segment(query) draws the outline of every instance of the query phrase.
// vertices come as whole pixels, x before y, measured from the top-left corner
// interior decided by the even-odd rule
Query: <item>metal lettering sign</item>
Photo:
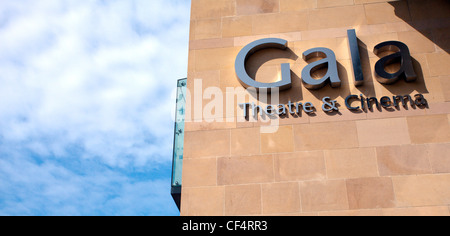
[[[375,73],[378,81],[383,84],[393,84],[403,77],[408,82],[416,81],[417,76],[413,67],[412,60],[409,49],[404,43],[396,41],[388,41],[376,45],[373,52],[377,55],[388,51],[393,53],[381,58],[375,65]],[[269,91],[274,88],[278,88],[280,91],[292,88],[290,65],[289,63],[281,64],[281,81],[270,83],[264,83],[256,81],[248,75],[245,66],[249,57],[257,51],[268,48],[277,48],[284,51],[287,47],[287,41],[282,39],[274,38],[267,38],[258,40],[247,45],[239,53],[235,62],[235,71],[238,79],[245,88],[254,87],[258,91],[263,88]],[[313,90],[322,88],[328,83],[333,87],[339,87],[341,83],[338,72],[336,57],[333,51],[327,48],[320,47],[307,50],[303,54],[303,58],[306,62],[313,58],[321,58],[320,60],[310,63],[303,69],[301,78],[304,85],[307,89]],[[347,31],[353,71],[356,86],[361,86],[364,82],[364,78],[359,51],[358,42],[355,30],[353,29]],[[318,79],[312,78],[311,74],[318,70],[323,68],[327,68],[327,73],[322,78]],[[400,69],[394,73],[387,72],[385,68],[394,63],[400,63]]]

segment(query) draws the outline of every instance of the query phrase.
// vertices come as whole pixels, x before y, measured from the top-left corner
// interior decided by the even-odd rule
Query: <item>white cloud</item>
[[[149,32],[145,35],[140,35],[134,28],[135,21],[144,26],[148,23],[137,19],[156,20],[159,16],[168,21],[166,14],[180,18],[180,14],[173,14],[169,10],[161,12],[161,7],[175,3],[160,1],[137,1],[136,5],[128,1],[112,1],[105,3],[98,1],[62,1],[69,4],[58,4],[53,1],[46,1],[28,14],[35,4],[20,9],[25,13],[19,14],[5,27],[0,29],[0,38],[9,38],[10,42],[0,45],[1,61],[9,62],[0,67],[2,85],[0,89],[4,101],[0,106],[3,116],[1,123],[3,129],[9,128],[4,138],[20,141],[34,135],[50,135],[56,132],[66,132],[66,136],[61,138],[71,142],[80,142],[86,145],[104,143],[112,146],[122,139],[119,144],[121,148],[136,144],[143,146],[146,134],[145,130],[149,130],[155,141],[168,140],[170,135],[169,129],[161,129],[161,121],[165,125],[169,123],[167,113],[173,106],[168,89],[175,86],[176,79],[183,77],[186,72],[186,65],[172,58],[175,57],[187,58],[187,38],[170,39]],[[176,31],[186,38],[188,27],[187,23],[171,25],[159,20],[164,27],[163,31]],[[152,17],[133,17],[135,13],[133,5],[140,6],[138,12],[143,11],[145,6],[153,13]],[[93,149],[89,151],[94,155],[101,155]],[[121,158],[114,154],[112,158]]]
[[[34,0],[2,1],[0,5],[0,93],[0,149],[9,151],[1,153],[0,160],[7,164],[0,166],[1,182],[16,176],[21,160],[27,165],[31,165],[27,156],[48,164],[48,166],[30,166],[39,177],[53,172],[53,168],[71,171],[62,160],[94,160],[115,170],[127,170],[131,168],[158,168],[169,164],[172,150],[173,122],[171,118],[174,102],[170,94],[176,86],[176,80],[186,76],[190,1],[180,0],[112,0],[108,1],[92,0],[40,0],[38,5]],[[85,190],[76,187],[88,179],[81,178],[70,185],[46,182],[45,186],[57,186],[44,193],[52,200],[61,193],[79,194]],[[134,180],[136,184],[126,185],[130,179],[125,176],[120,186],[131,188],[147,183],[161,185],[160,180]],[[14,189],[0,185],[0,192],[9,191],[14,195]],[[5,205],[0,205],[0,214],[5,213]],[[9,161],[14,157],[14,165]]]

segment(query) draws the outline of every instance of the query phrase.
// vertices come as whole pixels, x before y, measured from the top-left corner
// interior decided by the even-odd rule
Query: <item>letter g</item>
[[[239,53],[236,59],[235,64],[235,68],[236,74],[242,86],[246,88],[253,87],[257,89],[258,92],[260,88],[267,88],[268,92],[273,88],[279,88],[279,90],[285,90],[291,88],[291,79],[290,64],[288,63],[281,64],[281,81],[276,82],[272,83],[264,83],[256,81],[249,76],[246,70],[245,65],[247,60],[251,55],[260,50],[267,48],[278,48],[284,50],[287,48],[287,41],[282,39],[274,38],[268,38],[264,39],[261,39],[253,42],[244,47]]]

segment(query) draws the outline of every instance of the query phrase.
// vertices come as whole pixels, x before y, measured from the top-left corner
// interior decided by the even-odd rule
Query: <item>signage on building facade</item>
[[[377,44],[373,50],[376,55],[381,55],[387,52],[391,53],[379,59],[374,68],[377,81],[382,84],[388,85],[396,83],[399,79],[403,78],[408,82],[412,82],[417,79],[417,75],[414,70],[412,60],[408,46],[401,42],[397,41],[388,41]],[[267,38],[255,41],[244,47],[239,53],[235,62],[235,67],[236,75],[239,81],[244,88],[255,88],[258,92],[265,91],[270,92],[273,90],[282,91],[292,88],[292,83],[290,67],[289,63],[281,64],[281,81],[270,83],[259,82],[251,78],[246,71],[246,62],[251,55],[260,50],[268,48],[276,48],[282,50],[287,49],[287,40],[276,38]],[[321,89],[329,83],[332,88],[340,87],[341,81],[339,76],[336,57],[334,52],[330,49],[322,47],[309,49],[302,54],[304,61],[309,61],[313,59],[318,59],[304,67],[301,74],[301,78],[304,86],[308,89],[313,90]],[[420,107],[427,107],[428,105],[426,100],[422,94],[417,94],[412,97],[409,95],[402,96],[402,95],[390,97],[386,96],[380,98],[372,97],[367,98],[362,95],[350,95],[345,98],[345,107],[352,111],[365,110],[372,110],[374,106],[378,109],[403,106]],[[239,105],[244,109],[244,116],[247,116],[251,112],[255,117],[259,110],[269,115],[277,114],[280,115],[299,113],[303,111],[310,114],[316,110],[315,106],[311,102],[297,103],[293,103],[289,100],[288,104],[270,105],[263,107],[257,105],[253,103],[244,103]],[[364,78],[356,33],[354,29],[347,31],[355,86],[362,86],[364,83]],[[329,97],[323,97],[321,109],[326,112],[333,112],[339,110],[337,102]],[[318,79],[313,78],[312,74],[316,71],[323,68],[327,68],[327,72],[322,78]],[[395,63],[400,63],[400,68],[394,73],[386,72],[386,67]]]

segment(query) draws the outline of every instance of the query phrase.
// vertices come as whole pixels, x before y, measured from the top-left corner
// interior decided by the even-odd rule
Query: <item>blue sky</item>
[[[170,195],[170,184],[176,80],[187,76],[190,0],[0,0],[0,215],[179,215],[178,211]]]

